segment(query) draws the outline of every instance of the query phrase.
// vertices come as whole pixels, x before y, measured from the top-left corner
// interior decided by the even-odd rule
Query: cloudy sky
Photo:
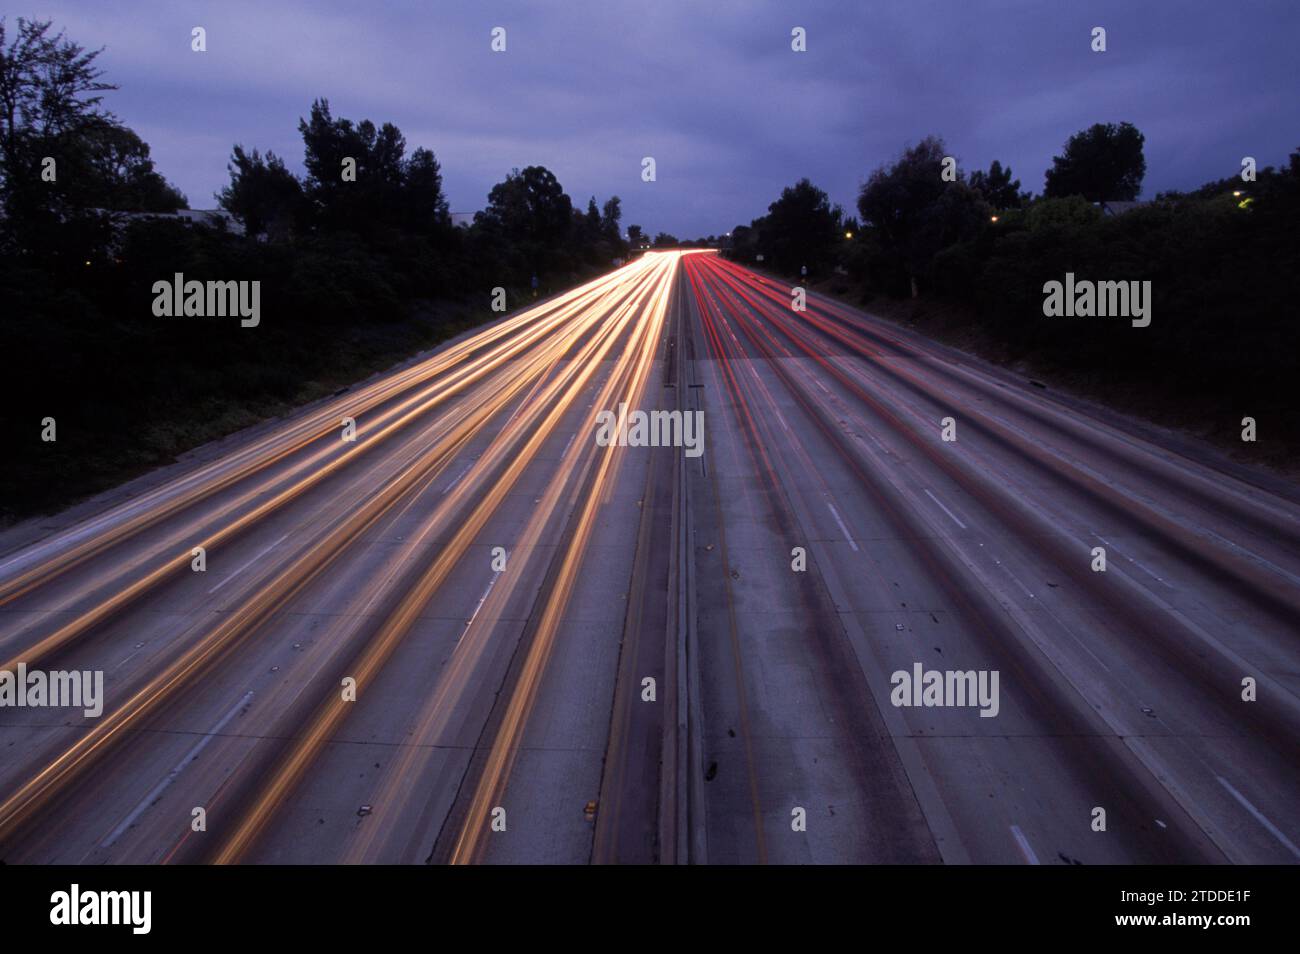
[[[927,134],[942,136],[965,170],[1000,159],[1033,191],[1041,191],[1043,172],[1068,135],[1097,121],[1131,121],[1146,135],[1146,196],[1235,173],[1246,154],[1275,166],[1300,144],[1300,4],[1291,0],[1119,0],[980,0],[707,0],[441,0],[372,2],[325,0],[62,0],[22,9],[22,0],[5,15],[51,19],[86,47],[106,47],[100,62],[120,90],[109,95],[108,106],[150,143],[159,168],[199,208],[213,207],[233,143],[275,151],[301,172],[302,146],[295,127],[315,97],[328,98],[336,116],[396,123],[412,148],[425,145],[438,154],[453,212],[481,209],[488,189],[513,167],[547,165],[578,204],[616,194],[623,199],[624,221],[685,238],[723,232],[762,213],[783,187],[806,175],[848,209],[869,172]],[[1090,51],[1092,27],[1106,27],[1108,52]],[[207,31],[207,53],[190,51],[191,28]],[[490,51],[491,29],[506,28],[507,52]],[[791,29],[806,28],[807,53],[791,51]],[[643,156],[656,158],[658,181],[641,181]]]

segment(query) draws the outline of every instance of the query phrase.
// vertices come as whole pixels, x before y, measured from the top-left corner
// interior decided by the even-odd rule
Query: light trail
[[[439,443],[328,534],[324,541],[303,552],[298,559],[121,705],[90,724],[90,730],[0,804],[0,842],[101,757],[126,734],[227,653],[335,561],[347,546],[395,505],[429,473],[440,471],[459,448],[595,327],[598,331],[607,312],[600,307],[566,316],[577,321],[565,334],[550,327],[548,334],[529,336],[542,339],[532,355],[509,362],[519,351],[513,348],[493,360],[506,373],[506,383],[463,419],[444,425],[448,430]],[[188,563],[188,553],[179,561],[172,561],[38,644],[34,656],[39,659],[79,635],[156,583],[163,576]],[[632,293],[657,271],[671,270],[665,262],[654,259],[625,270],[621,277]],[[281,498],[272,498],[222,531],[222,537],[270,510]],[[462,500],[472,482],[468,480],[449,496],[449,505]],[[513,434],[518,435],[534,414],[515,422]],[[589,376],[597,363],[576,363]],[[475,524],[479,527],[490,508],[480,508]],[[617,295],[599,298],[608,305],[617,303]],[[482,457],[474,467],[479,473],[488,466]],[[443,576],[451,561],[437,563]],[[411,616],[411,603],[402,621],[408,626]],[[14,662],[34,658],[30,650]],[[389,642],[396,639],[396,630],[389,633]],[[606,333],[606,346],[615,339]]]
[[[194,473],[135,499],[66,533],[0,562],[0,606],[52,581],[77,565],[168,517],[265,468],[322,437],[336,436],[342,416],[356,417],[396,395],[452,369],[474,352],[526,329],[535,339],[600,299],[617,280],[612,275],[576,289],[497,324],[407,370],[386,377],[311,414]],[[38,559],[52,549],[56,555]]]
[[[998,381],[972,361],[815,294],[795,313],[786,286],[709,254],[652,254],[266,430],[216,460],[0,562],[0,654],[7,662],[105,669],[110,681],[102,717],[26,725],[0,713],[14,756],[0,763],[0,855],[4,860],[474,862],[527,859],[563,838],[570,860],[603,859],[592,838],[655,852],[652,812],[678,769],[665,740],[683,724],[637,699],[642,669],[677,680],[686,644],[702,696],[684,707],[711,735],[673,742],[726,781],[678,790],[689,803],[690,843],[724,860],[1022,860],[1020,832],[1082,861],[1294,860],[1296,765],[1300,700],[1280,676],[1293,667],[1297,511],[1281,496],[1253,496],[1160,448]],[[663,456],[595,439],[597,413],[624,404],[636,408],[685,381],[708,422],[708,460],[682,466],[668,488]],[[997,724],[889,706],[888,673],[918,657],[1000,673],[1007,692]],[[788,805],[832,805],[810,837],[786,837]],[[1104,575],[1087,565],[1099,531],[1124,544]],[[1088,841],[1085,807],[1106,804],[1115,838]],[[959,417],[961,443],[938,441],[940,411]],[[206,547],[211,579],[187,571],[195,545]],[[1241,673],[1258,681],[1259,701],[1239,704]],[[494,808],[510,810],[510,838],[492,833]],[[209,831],[189,830],[189,805],[206,807]],[[343,416],[357,419],[358,441],[338,439]],[[806,572],[790,572],[793,545],[807,548]],[[509,553],[484,588],[492,548]],[[356,702],[342,700],[340,677],[355,679]],[[689,641],[656,631],[666,616]],[[1079,812],[1081,837],[1056,816]],[[674,539],[669,565],[650,558]]]
[[[364,439],[326,462],[334,447],[325,448],[297,466],[296,471],[308,474],[210,535],[195,538],[193,526],[186,528],[124,568],[114,565],[111,570],[113,578],[108,584],[108,596],[89,610],[40,640],[15,652],[0,665],[0,669],[11,669],[22,661],[30,667],[39,665],[46,657],[114,615],[165,580],[185,570],[192,560],[192,547],[203,546],[209,555],[366,453],[372,452],[380,443],[466,387],[493,374],[500,375],[498,387],[512,380],[516,371],[508,364],[529,346],[547,340],[543,353],[552,354],[558,343],[568,339],[560,337],[562,328],[582,315],[576,304],[541,320],[517,339],[452,371],[448,379],[435,387],[436,394],[424,393],[408,399],[374,423]],[[264,490],[258,486],[238,496],[205,522],[209,523],[243,509]],[[156,566],[129,584],[122,582],[148,562]],[[158,551],[176,553],[171,559],[156,565]],[[20,633],[4,637],[0,642],[21,639]],[[537,358],[527,367],[536,371]],[[105,581],[97,579],[92,586],[99,587]]]
[[[469,517],[460,522],[454,537],[440,552],[425,574],[409,589],[394,613],[383,623],[353,671],[360,693],[374,679],[410,628],[416,616],[446,578],[561,419],[575,402],[638,308],[628,306],[588,347],[599,344],[599,351],[576,359],[569,373],[549,385],[529,411],[511,420],[488,452],[476,462],[470,475],[459,484],[449,503],[472,492],[480,477],[498,466],[513,446],[513,437],[532,432],[523,449],[513,454],[503,476],[492,485]],[[213,858],[219,864],[239,861],[349,713],[348,704],[331,694],[309,727],[265,786],[239,825]],[[641,346],[624,351],[610,381],[619,380],[636,357],[640,375],[648,365],[646,341],[655,341],[654,324],[642,318],[632,335],[642,340]],[[464,685],[457,676],[476,661],[474,647],[481,648],[481,641],[471,641],[467,634],[458,645],[459,662],[442,682],[452,694]],[[652,260],[654,276],[658,278],[658,298],[666,299],[675,264],[673,255]],[[552,508],[560,490],[568,484],[567,473],[553,483],[548,498]],[[560,399],[534,430],[532,421],[557,395]],[[509,591],[510,567],[504,584],[491,598],[503,600]],[[548,509],[544,507],[535,513],[533,526],[537,525]],[[662,319],[663,304],[651,309]],[[523,552],[529,552],[529,541],[526,533]]]
[[[474,861],[482,837],[486,833],[488,813],[497,802],[518,753],[526,723],[551,653],[559,622],[573,590],[599,508],[624,456],[622,447],[615,442],[600,450],[598,467],[564,556],[504,715],[450,861],[456,865]],[[624,355],[635,362],[628,371],[628,381],[616,390],[612,381],[595,403],[601,408],[624,402],[635,407],[640,403],[655,355],[670,296],[677,257],[671,256],[665,278],[640,325],[634,345]],[[557,501],[568,481],[555,480],[547,495]]]

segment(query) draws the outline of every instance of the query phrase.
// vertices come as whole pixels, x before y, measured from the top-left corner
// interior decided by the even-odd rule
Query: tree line
[[[195,445],[352,382],[488,317],[493,288],[506,288],[508,307],[578,283],[628,255],[618,196],[577,206],[551,171],[537,165],[509,171],[490,191],[484,207],[467,226],[452,226],[439,160],[429,147],[411,147],[395,124],[335,116],[327,99],[316,99],[299,122],[304,174],[296,175],[276,153],[237,143],[231,151],[228,182],[214,200],[243,226],[240,231],[168,217],[190,203],[155,167],[147,144],[110,111],[104,98],[115,89],[97,64],[101,50],[88,50],[45,21],[20,19],[13,25],[0,20],[0,292],[6,363],[0,400],[0,430],[11,443],[0,468],[0,516],[29,512],[120,481]],[[159,320],[151,313],[152,284],[180,272],[188,279],[260,281],[262,322],[254,331],[229,322]],[[41,444],[39,422],[49,416],[58,420],[58,444]]]
[[[806,178],[782,191],[765,215],[733,229],[730,256],[795,278],[806,265],[810,281],[823,281],[860,302],[879,302],[883,309],[905,313],[924,327],[965,337],[973,331],[1008,363],[1025,359],[1125,401],[1167,403],[1169,420],[1232,436],[1242,416],[1269,416],[1275,443],[1300,447],[1294,383],[1300,346],[1294,312],[1300,249],[1295,223],[1300,212],[1300,150],[1278,168],[1243,160],[1242,168],[1190,192],[1165,192],[1138,204],[1146,169],[1143,134],[1129,123],[1097,124],[1070,137],[1045,174],[1042,195],[1025,192],[1010,168],[995,160],[987,170],[954,170],[949,149],[940,137],[928,137],[872,171],[859,190],[855,218],[847,214]],[[1044,283],[1061,280],[1067,271],[1091,280],[1151,280],[1155,312],[1151,326],[1135,331],[1125,321],[1050,321],[1043,314]],[[1177,410],[1203,401],[1215,424],[1202,415]]]

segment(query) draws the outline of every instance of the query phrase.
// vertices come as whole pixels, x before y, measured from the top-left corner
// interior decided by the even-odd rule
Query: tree
[[[1072,136],[1066,143],[1062,155],[1054,157],[1052,166],[1046,173],[1044,196],[1057,198],[1080,195],[1091,202],[1133,200],[1139,195],[1146,168],[1143,152],[1144,135],[1128,122],[1117,124],[1097,124]]]
[[[276,237],[286,236],[291,225],[302,214],[304,198],[301,183],[285,166],[282,160],[271,151],[263,158],[255,148],[249,155],[241,145],[235,145],[229,168],[231,183],[216,194],[219,204],[242,222],[248,235],[253,236],[269,233]]]
[[[945,181],[942,175],[946,150],[943,141],[932,136],[905,150],[893,166],[876,168],[860,192],[858,206],[864,224],[876,228],[883,249],[896,258],[915,298],[918,293],[918,277],[925,276],[934,257],[941,249],[974,235],[988,219],[988,207],[980,196],[963,181]]]
[[[630,224],[627,229],[627,233],[629,244],[634,248],[638,248],[645,243],[646,237],[641,226],[636,224]]]
[[[308,119],[298,122],[305,146],[304,164],[308,173],[302,185],[310,218],[326,229],[354,231],[365,235],[384,228],[446,239],[451,229],[448,205],[442,190],[441,168],[432,150],[419,148],[406,158],[406,139],[392,122],[377,126],[369,119],[356,122],[332,116],[328,100],[318,99],[312,104]]]
[[[599,208],[593,195],[589,200],[586,213],[581,222],[583,242],[592,247],[600,241],[602,233],[602,221]]]
[[[103,92],[118,88],[101,80],[102,72],[94,63],[101,51],[87,51],[60,32],[50,36],[51,22],[18,19],[18,30],[6,48],[6,23],[0,18],[0,190],[6,215],[15,231],[33,217],[51,214],[52,199],[61,194],[41,181],[42,159],[48,155],[58,161],[89,127],[115,123],[111,115],[100,108]]]
[[[838,206],[832,206],[826,193],[804,178],[791,187],[784,188],[780,197],[770,205],[763,228],[761,244],[772,265],[779,270],[789,273],[797,272],[806,264],[814,274],[828,266],[841,235],[842,211]]]
[[[87,177],[91,184],[86,206],[96,202],[100,207],[124,211],[140,211],[168,213],[189,207],[186,197],[155,170],[149,147],[134,131],[121,124],[91,124],[84,139],[90,171]]]
[[[1022,207],[1024,197],[1020,191],[1020,180],[1012,180],[1012,171],[1008,165],[1005,169],[997,159],[993,161],[987,173],[982,170],[972,172],[969,179],[969,184],[993,209],[1002,210]]]
[[[88,122],[75,134],[62,135],[56,149],[57,180],[41,183],[45,209],[56,210],[64,220],[72,209],[105,209],[117,211],[142,211],[166,213],[189,207],[185,196],[155,171],[149,147],[133,130],[105,119]]]
[[[652,244],[654,248],[674,248],[679,246],[679,240],[674,236],[668,233],[660,232],[656,236]]]
[[[735,258],[751,261],[756,250],[757,236],[754,229],[747,225],[737,225],[731,230],[729,238],[724,241],[724,246],[734,250]]]
[[[344,118],[334,119],[327,99],[318,99],[312,105],[308,119],[298,122],[305,146],[304,162],[307,172],[303,187],[308,200],[308,207],[319,224],[329,229],[345,229],[365,234],[383,227],[400,227],[407,219],[405,140],[398,128],[389,122],[377,127],[369,119],[356,123]],[[354,166],[354,174],[344,175]]]
[[[572,203],[552,173],[543,167],[531,166],[521,171],[513,170],[504,181],[495,185],[489,193],[487,208],[476,215],[476,221],[501,230],[511,240],[554,246],[559,244],[568,236],[572,215]]]
[[[421,234],[445,234],[451,230],[451,223],[449,207],[443,191],[440,165],[431,150],[421,147],[414,151],[402,170],[402,192],[405,224],[411,230]]]
[[[622,241],[619,226],[621,215],[621,199],[617,196],[612,196],[602,207],[601,228],[607,242],[621,249]]]

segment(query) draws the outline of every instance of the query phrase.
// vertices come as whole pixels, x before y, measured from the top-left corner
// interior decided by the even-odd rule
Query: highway
[[[0,861],[20,863],[863,863],[1088,864],[1300,862],[1300,489],[1115,413],[1058,394],[819,294],[796,312],[789,286],[708,253],[659,252],[462,336],[429,354],[82,507],[50,530],[39,520],[0,534],[0,670],[102,671],[104,713],[90,718],[79,709],[0,707]],[[598,414],[620,407],[703,415],[703,452],[598,439]],[[988,677],[994,697],[899,705],[897,686],[916,671]]]

